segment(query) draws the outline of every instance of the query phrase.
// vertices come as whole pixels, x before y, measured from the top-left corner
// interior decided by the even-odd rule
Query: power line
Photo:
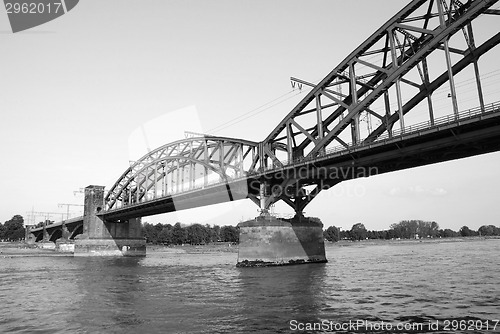
[[[254,116],[267,110],[288,100],[302,93],[303,92],[299,92],[281,101],[279,100],[288,95],[294,92],[296,90],[292,90],[264,104],[245,113],[207,131],[209,133],[218,132],[224,129],[241,122],[242,121]],[[258,110],[262,108],[265,109]],[[280,102],[273,103],[278,101]]]

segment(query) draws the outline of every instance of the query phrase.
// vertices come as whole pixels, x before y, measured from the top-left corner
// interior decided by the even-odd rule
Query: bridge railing
[[[460,112],[456,114],[447,115],[435,118],[433,123],[430,121],[421,122],[404,128],[405,129],[398,129],[392,132],[392,137],[396,137],[418,132],[422,130],[427,130],[432,128],[455,123],[455,122],[465,120],[485,113],[497,111],[500,107],[500,103],[496,102],[485,106],[483,110],[481,107],[472,108],[465,111]],[[392,138],[391,137],[388,132],[378,137],[376,141]]]
[[[500,111],[500,101],[485,105],[484,108],[479,107],[473,108],[454,114],[447,115],[435,118],[434,122],[426,121],[414,124],[401,129],[394,130],[390,133],[385,133],[381,135],[373,142],[367,143],[363,142],[355,144],[357,143],[348,142],[346,146],[342,145],[337,145],[326,150],[315,157],[300,158],[289,161],[288,159],[281,162],[283,166],[299,163],[307,162],[323,158],[328,156],[341,155],[348,153],[355,149],[367,147],[376,143],[387,142],[387,141],[418,133],[422,131],[437,128],[455,123],[488,113],[496,112]],[[274,170],[280,168],[270,167],[265,170],[268,171]]]

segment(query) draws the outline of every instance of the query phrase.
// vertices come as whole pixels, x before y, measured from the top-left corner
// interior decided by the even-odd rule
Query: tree
[[[454,231],[450,229],[446,229],[442,230],[443,229],[439,230],[439,236],[443,238],[455,237],[459,236],[459,233]]]
[[[207,241],[208,243],[207,238],[209,239],[209,234],[205,227],[199,224],[194,224],[187,227],[187,238],[189,243],[192,244],[205,244]]]
[[[151,243],[156,244],[158,241],[158,235],[157,230],[153,225],[149,223],[145,223],[143,227],[144,234],[147,243]]]
[[[16,215],[10,220],[5,222],[4,225],[4,239],[10,241],[17,241],[22,240],[25,236],[24,220],[22,216],[18,215]]]
[[[211,227],[211,241],[213,242],[217,242],[221,240],[220,232],[221,230],[220,226],[216,225],[214,225],[212,229]]]
[[[425,237],[433,237],[437,236],[438,228],[439,230],[439,225],[435,222],[430,222],[419,220],[417,222],[417,232],[418,236],[422,238]]]
[[[178,245],[186,243],[188,238],[187,231],[183,228],[179,222],[177,222],[174,226],[172,230],[172,243]]]
[[[0,224],[0,241],[4,240],[5,238],[5,230],[6,230],[3,224],[1,222]]]
[[[353,240],[362,240],[366,239],[367,235],[367,231],[365,227],[362,223],[357,223],[353,225],[350,232],[352,241]]]
[[[478,231],[481,236],[491,236],[500,235],[500,229],[493,225],[482,225],[478,230]]]
[[[220,231],[221,239],[221,241],[226,242],[235,242],[235,243],[239,242],[239,231],[237,227],[231,226],[223,226]]]
[[[477,233],[475,231],[471,230],[466,226],[464,226],[460,228],[459,232],[462,237],[466,237],[473,236]]]
[[[162,229],[158,235],[158,243],[169,245],[172,244],[172,234],[173,226],[170,224],[165,224]]]
[[[390,227],[394,234],[395,238],[409,239],[419,237],[435,237],[438,235],[439,225],[435,222],[430,222],[419,220],[404,220],[397,223],[393,223]]]
[[[331,242],[336,242],[339,240],[340,236],[340,232],[338,228],[334,226],[329,226],[323,233],[325,239]]]
[[[439,226],[437,222],[433,221],[432,223],[431,221],[431,237],[436,237],[438,234]]]
[[[396,237],[396,235],[393,229],[389,229],[391,230],[386,231],[385,239],[395,239]]]
[[[349,240],[351,239],[351,235],[350,231],[346,230],[341,230],[339,234],[340,240]]]

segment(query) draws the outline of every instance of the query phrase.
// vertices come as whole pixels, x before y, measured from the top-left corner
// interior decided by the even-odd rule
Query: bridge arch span
[[[74,240],[77,235],[82,234],[83,234],[83,224],[80,224],[72,231],[70,236],[69,239]]]
[[[54,242],[56,242],[56,240],[61,238],[63,234],[62,230],[61,228],[57,228],[51,233],[49,237],[49,241]]]
[[[111,188],[105,198],[107,210],[113,209],[135,203],[175,194],[184,191],[204,187],[210,184],[242,177],[254,169],[258,161],[259,144],[251,141],[226,137],[207,136],[203,137],[193,137],[180,140],[164,145],[148,153],[132,164],[120,177]]]
[[[43,231],[40,232],[35,235],[35,242],[38,242],[43,240]]]
[[[312,87],[306,95],[273,130],[263,142],[265,148],[280,143],[288,148],[286,154],[263,156],[268,165],[278,166],[282,164],[304,159],[311,159],[340,150],[347,150],[356,145],[365,144],[403,134],[413,125],[427,121],[431,127],[437,117],[450,114],[458,117],[459,112],[479,105],[483,112],[487,103],[479,69],[480,57],[500,43],[500,33],[492,28],[486,35],[481,29],[481,39],[475,34],[473,23],[484,23],[484,19],[492,19],[489,23],[498,25],[500,10],[491,8],[498,0],[445,1],[441,0],[413,0],[377,30],[316,85],[292,77],[292,82]],[[454,83],[457,75],[467,67],[470,71],[472,86],[469,90],[477,92],[474,103],[460,97],[460,87]],[[448,97],[443,97],[446,107],[436,104],[437,97],[432,94],[446,83],[449,90]],[[409,112],[411,117],[405,117]],[[480,65],[491,66],[486,63]]]

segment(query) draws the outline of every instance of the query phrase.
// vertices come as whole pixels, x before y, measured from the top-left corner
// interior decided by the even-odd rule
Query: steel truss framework
[[[479,58],[500,42],[500,31],[491,28],[492,36],[481,45],[476,45],[472,21],[480,15],[500,15],[500,11],[491,8],[497,0],[471,0],[464,3],[458,0],[414,0],[387,22],[355,50],[316,85],[292,77],[292,84],[312,86],[311,90],[299,103],[275,128],[261,144],[259,160],[261,169],[279,168],[291,163],[324,155],[334,142],[346,148],[375,141],[382,136],[391,137],[396,130],[400,135],[405,133],[404,116],[423,101],[427,103],[429,125],[434,125],[433,91],[448,82],[454,113],[458,117],[459,112],[454,80],[454,76],[470,65],[474,67],[479,107],[484,111],[484,103],[478,63]],[[309,183],[295,179],[283,180],[283,187],[294,185],[299,188],[309,184],[314,187],[308,196],[289,196],[283,193],[276,197],[271,194],[261,204],[261,209],[265,210],[276,201],[283,200],[299,213],[325,187],[324,179],[320,184],[313,181]],[[444,64],[442,73],[434,78],[429,75],[429,58],[438,53]],[[362,137],[360,129],[360,118],[367,118],[369,130]],[[455,48],[450,45],[450,38],[459,32],[462,37]],[[385,113],[377,112],[371,107],[377,103],[384,106]],[[275,148],[286,148],[286,154],[280,156]],[[371,122],[373,116],[380,125],[373,129]],[[396,111],[391,111],[391,101],[397,101]],[[412,89],[406,89],[403,102],[402,84]]]
[[[130,166],[108,192],[105,199],[107,210],[114,209],[130,204],[142,202],[204,187],[213,183],[226,182],[246,175],[245,170],[256,164],[258,144],[250,141],[219,137],[193,137],[167,144],[156,149],[147,154]]]
[[[165,145],[147,154],[125,171],[106,196],[107,210],[206,186],[212,182],[223,182],[248,175],[261,173],[325,155],[335,143],[347,149],[405,132],[405,115],[424,104],[430,126],[434,124],[435,112],[432,93],[448,82],[453,111],[457,118],[459,113],[454,77],[468,66],[472,66],[475,77],[478,101],[481,110],[485,109],[478,61],[481,56],[500,43],[500,32],[491,29],[492,35],[480,45],[476,45],[472,21],[480,15],[500,15],[500,11],[491,8],[498,0],[414,0],[395,15],[356,49],[316,85],[292,77],[292,82],[312,87],[307,94],[272,131],[263,142],[257,143],[238,139],[215,137],[190,138]],[[273,195],[265,178],[260,179],[261,193],[247,195],[265,211],[274,203],[282,199],[300,214],[307,204],[326,187],[333,186],[337,181],[291,178],[280,180],[280,188],[294,188],[294,191]],[[360,119],[367,119],[369,131],[360,131]],[[438,75],[432,76],[430,68],[437,63]],[[375,105],[382,106],[382,113],[376,109]],[[311,186],[312,190],[306,192],[305,187]],[[433,57],[440,57],[441,61],[436,62]],[[370,121],[375,118],[375,127]],[[390,106],[395,102],[396,108]]]

